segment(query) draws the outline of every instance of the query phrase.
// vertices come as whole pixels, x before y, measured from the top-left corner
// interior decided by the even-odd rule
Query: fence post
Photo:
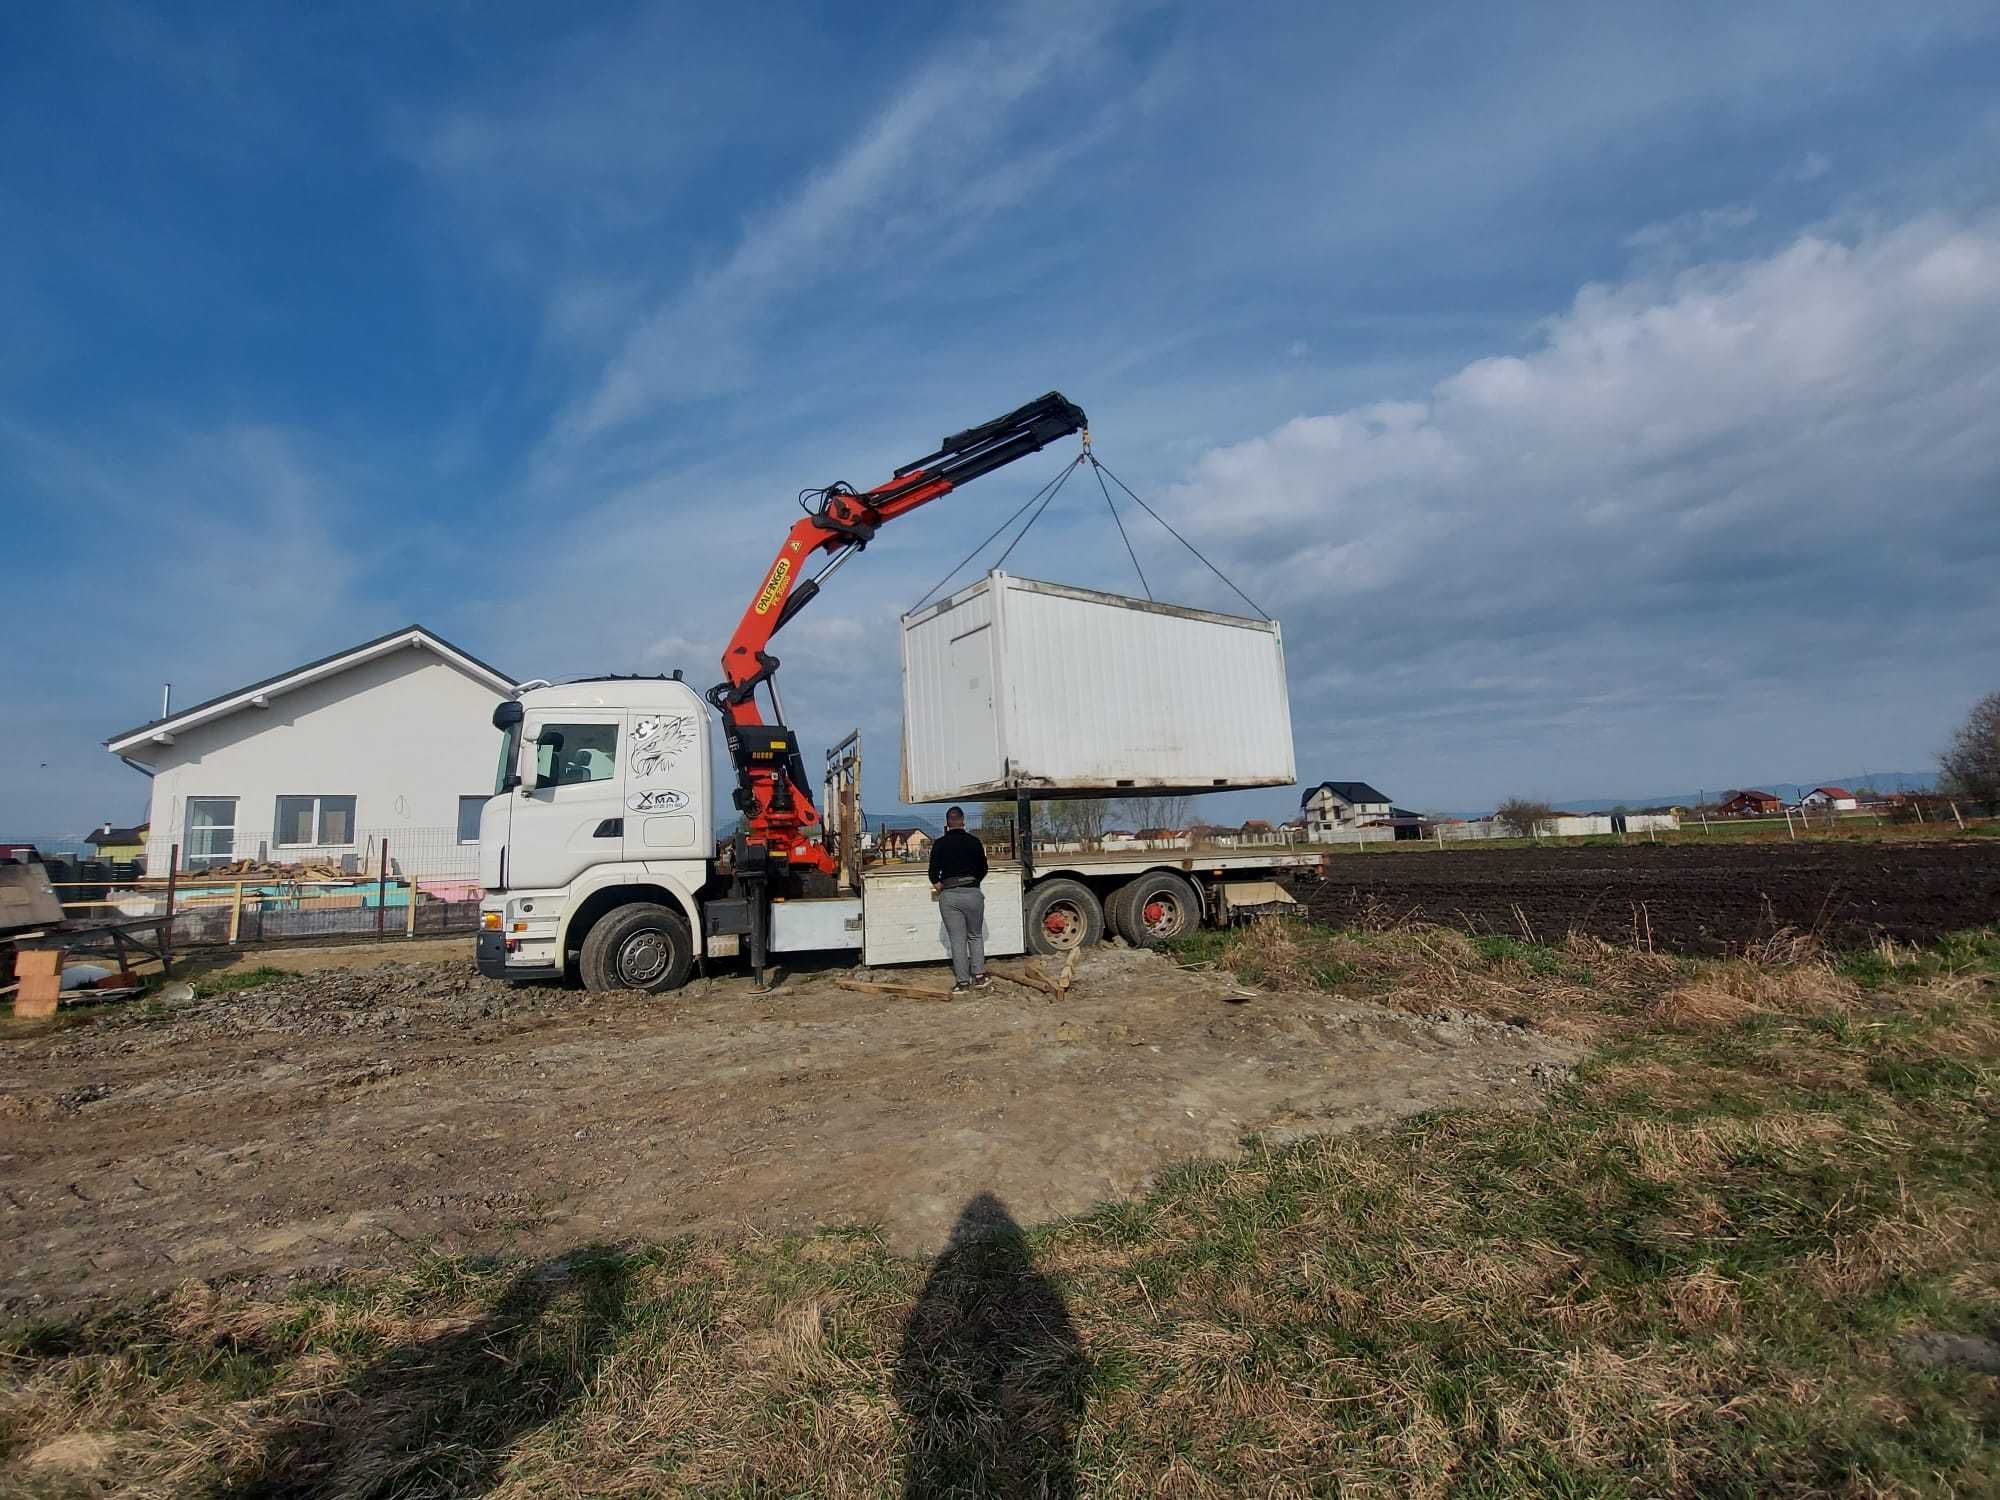
[[[1964,831],[1965,825],[1954,800],[1949,804],[1954,818],[1960,831]]]
[[[407,897],[406,906],[405,938],[410,940],[415,934],[417,902],[417,889],[413,880],[406,879],[404,883]]]
[[[233,946],[239,943],[244,887],[244,882],[238,879],[234,886],[228,938],[229,944]]]
[[[171,845],[165,904],[165,920],[160,935],[160,943],[162,954],[162,973],[170,971],[172,947],[172,931],[177,881],[177,874],[180,857],[180,845],[176,842]]]
[[[389,845],[385,835],[381,843],[378,879],[378,898],[376,910],[376,935],[379,942],[383,939],[385,924],[386,895],[389,861]]]

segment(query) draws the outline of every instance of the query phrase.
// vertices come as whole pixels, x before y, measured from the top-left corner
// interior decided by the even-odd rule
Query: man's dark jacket
[[[929,878],[933,884],[978,884],[988,874],[988,864],[983,845],[975,836],[963,829],[949,829],[932,844],[929,860]]]

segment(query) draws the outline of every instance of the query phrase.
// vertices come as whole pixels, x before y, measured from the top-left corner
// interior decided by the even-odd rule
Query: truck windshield
[[[521,729],[517,723],[502,730],[502,739],[495,784],[495,795],[506,792],[514,774],[519,747]]]

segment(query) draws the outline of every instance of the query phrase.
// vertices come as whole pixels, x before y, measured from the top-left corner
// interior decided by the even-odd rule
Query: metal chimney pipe
[[[163,720],[170,716],[171,690],[171,682],[164,682],[162,689],[161,704],[159,717]]]

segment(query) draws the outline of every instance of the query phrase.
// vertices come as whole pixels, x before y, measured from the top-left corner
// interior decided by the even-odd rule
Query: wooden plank
[[[1072,983],[1077,959],[1081,948],[1072,948],[1066,955],[1062,968],[1055,981],[1056,990],[1058,997],[1065,996]]]
[[[871,982],[849,979],[835,979],[836,987],[855,992],[934,1001],[948,1001],[952,998],[950,992],[916,985]]]
[[[17,978],[26,980],[60,974],[63,961],[64,951],[61,947],[16,950],[14,972]]]
[[[1054,997],[1059,993],[1055,987],[1035,966],[1032,961],[1025,961],[1019,970],[989,963],[986,972]]]

